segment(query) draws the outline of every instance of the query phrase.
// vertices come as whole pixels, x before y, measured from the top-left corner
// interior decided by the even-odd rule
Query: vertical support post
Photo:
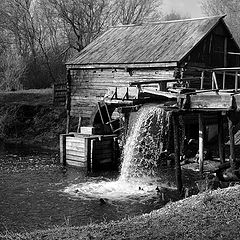
[[[180,159],[180,152],[179,135],[179,117],[177,113],[174,113],[173,116],[173,122],[174,140],[175,158],[175,170],[176,182],[177,188],[180,194],[182,194],[183,187],[182,182]]]
[[[235,75],[235,91],[239,90],[238,89],[238,72],[236,70]]]
[[[69,133],[70,125],[70,120],[71,104],[71,73],[69,69],[67,71],[67,91],[66,102],[67,118],[66,131],[67,135]]]
[[[214,90],[214,72],[212,72],[212,90]]]
[[[203,154],[204,150],[203,151],[204,147],[204,129],[203,118],[202,114],[199,114],[199,170],[202,175],[203,171],[203,158],[204,158]]]
[[[66,166],[66,134],[61,134],[60,137],[60,163],[64,166]]]
[[[223,163],[225,162],[225,146],[224,139],[223,122],[223,117],[220,113],[218,116],[218,140],[219,154],[220,162]]]
[[[85,138],[85,154],[86,168],[86,172],[92,172],[92,156],[91,158],[92,153],[91,150],[92,152],[91,144],[92,140],[89,138]]]
[[[227,66],[227,54],[228,50],[227,52],[228,45],[228,43],[227,39],[228,41],[227,37],[225,37],[224,42],[224,68],[228,67]]]
[[[223,91],[225,89],[226,81],[226,72],[224,70],[223,75]]]
[[[202,71],[201,76],[201,82],[200,89],[202,90],[203,89],[204,79],[204,71]]]
[[[230,147],[230,156],[229,158],[231,167],[232,167],[234,170],[236,166],[235,150],[235,145],[234,134],[233,129],[234,131],[234,126],[231,116],[228,115],[228,125],[229,131]]]

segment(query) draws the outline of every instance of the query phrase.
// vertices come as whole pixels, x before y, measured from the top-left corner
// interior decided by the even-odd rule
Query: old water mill
[[[12,204],[1,219],[1,229],[23,230],[27,229],[45,228],[59,224],[83,225],[87,223],[121,219],[128,216],[149,212],[185,195],[188,189],[197,187],[196,181],[212,173],[217,174],[221,181],[238,181],[239,171],[238,159],[239,129],[239,108],[240,104],[239,85],[239,63],[240,49],[224,21],[224,15],[206,18],[119,26],[108,29],[105,33],[96,39],[74,58],[66,63],[67,72],[66,83],[55,87],[54,97],[56,104],[66,101],[67,119],[66,133],[60,135],[60,151],[61,167],[56,167],[54,158],[46,158],[46,165],[53,166],[46,171],[44,167],[40,168],[37,175],[18,172],[12,175],[12,188],[12,192],[19,192],[18,199],[11,199],[11,194],[6,194],[6,201],[10,199]],[[23,177],[23,173],[29,186],[24,194],[20,190],[25,187],[18,185],[18,179]],[[74,117],[79,119],[78,128],[70,132],[70,121]],[[32,200],[26,205],[26,196]],[[26,157],[28,163],[33,158]],[[119,171],[111,173],[110,169]],[[229,174],[222,173],[227,169]],[[34,209],[30,202],[34,202]],[[27,210],[30,214],[26,217]],[[21,207],[16,207],[20,203]]]

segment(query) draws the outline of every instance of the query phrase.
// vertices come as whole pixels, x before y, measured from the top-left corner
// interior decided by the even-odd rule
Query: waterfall
[[[170,113],[166,111],[159,105],[146,105],[141,108],[133,119],[131,128],[127,138],[123,153],[123,160],[122,164],[121,173],[119,180],[127,181],[133,179],[138,179],[146,177],[151,177],[155,175],[160,155],[164,147],[164,144],[167,140],[167,136],[169,125],[169,121]]]
[[[148,199],[147,196],[156,194],[156,186],[165,186],[161,176],[161,182],[159,182],[158,176],[155,175],[160,159],[160,155],[165,148],[168,138],[169,123],[170,113],[166,111],[159,105],[148,104],[144,106],[136,113],[134,113],[130,120],[129,130],[125,146],[123,152],[123,159],[120,177],[115,181],[98,180],[93,179],[87,182],[76,184],[72,184],[65,189],[64,192],[83,199],[102,198],[102,197],[113,200],[134,201],[137,199],[144,198]]]

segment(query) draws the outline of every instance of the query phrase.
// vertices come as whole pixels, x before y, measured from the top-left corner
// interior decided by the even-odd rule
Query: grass
[[[0,104],[22,104],[35,105],[39,104],[44,105],[52,105],[53,101],[53,89],[47,88],[49,89],[34,89],[17,91],[3,92],[1,90],[0,95]]]
[[[72,240],[79,239],[171,239],[239,239],[240,227],[240,186],[235,186],[224,189],[220,189],[213,191],[208,191],[177,202],[173,202],[160,209],[147,214],[115,222],[96,224],[80,227],[61,227],[45,231],[38,231],[31,233],[21,234],[13,234],[7,233],[4,235],[0,235],[1,239],[31,240],[36,239],[43,239],[47,240],[64,239]]]

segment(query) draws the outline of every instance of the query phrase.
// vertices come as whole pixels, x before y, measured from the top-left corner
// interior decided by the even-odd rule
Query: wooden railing
[[[66,95],[67,91],[66,88],[66,84],[64,83],[56,83],[54,84],[53,97],[53,101],[54,105],[61,106],[65,106],[66,102]]]

